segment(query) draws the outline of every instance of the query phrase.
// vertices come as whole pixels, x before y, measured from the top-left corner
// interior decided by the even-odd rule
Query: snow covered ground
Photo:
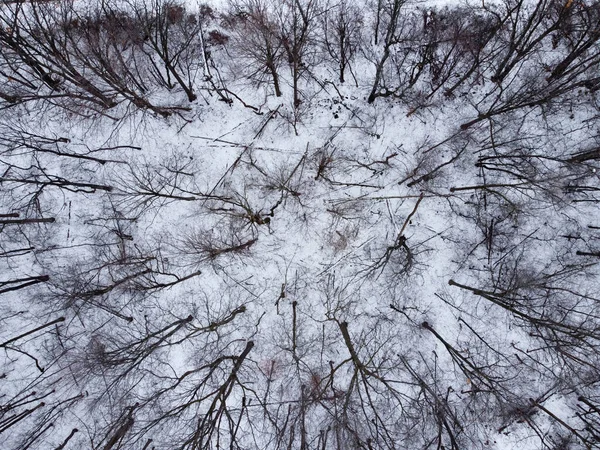
[[[86,63],[76,52],[56,66],[83,65],[63,73],[54,90],[36,80],[34,90],[18,80],[49,69],[49,63],[29,65],[13,32],[5,26],[17,6],[3,6],[1,94],[0,129],[0,447],[10,449],[284,449],[484,449],[591,448],[600,446],[598,271],[598,202],[597,6],[538,2],[538,9],[511,0],[485,10],[470,7],[423,15],[417,5],[401,5],[406,11],[394,19],[393,2],[382,4],[378,35],[375,31],[377,5],[350,3],[348,33],[353,33],[345,82],[339,82],[340,62],[324,40],[342,3],[315,10],[305,36],[297,27],[315,2],[267,4],[268,23],[219,14],[220,3],[198,23],[175,8],[168,11],[179,39],[199,23],[201,36],[177,58],[144,64],[135,47],[151,53],[152,30],[110,48],[111,27],[99,34],[111,64],[136,66],[127,82],[110,84],[110,67]],[[64,47],[94,48],[79,14],[58,31],[79,36]],[[100,96],[73,73],[95,80],[117,104],[96,108]],[[166,80],[170,65],[192,77],[194,101],[177,80]],[[273,72],[264,61],[271,42],[282,95],[275,96]],[[95,103],[57,95],[70,90],[94,97]],[[49,30],[61,22],[45,10]],[[263,1],[237,3],[249,11]],[[303,59],[294,66],[293,48]]]

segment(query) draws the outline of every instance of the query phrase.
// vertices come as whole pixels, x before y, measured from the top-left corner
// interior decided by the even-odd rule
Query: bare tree
[[[276,21],[275,13],[272,6],[268,2],[260,0],[252,0],[241,2],[233,2],[232,11],[228,19],[228,26],[233,33],[233,48],[243,59],[247,60],[250,71],[245,73],[246,77],[259,85],[265,82],[265,77],[268,77],[278,98],[282,95],[280,76],[280,70],[284,50]]]
[[[327,8],[324,15],[323,22],[323,40],[324,46],[329,55],[338,66],[339,81],[343,84],[346,80],[348,71],[352,74],[352,68],[351,64],[357,52],[361,42],[363,22],[361,15],[361,10],[356,6],[350,5],[346,1]],[[356,77],[352,75],[356,81]]]

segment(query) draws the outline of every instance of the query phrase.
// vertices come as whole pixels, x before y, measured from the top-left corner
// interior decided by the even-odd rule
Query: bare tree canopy
[[[406,0],[232,0],[212,5],[174,0],[30,0],[0,2],[0,450],[201,450],[600,449],[600,5],[589,0],[501,0],[444,4]]]

